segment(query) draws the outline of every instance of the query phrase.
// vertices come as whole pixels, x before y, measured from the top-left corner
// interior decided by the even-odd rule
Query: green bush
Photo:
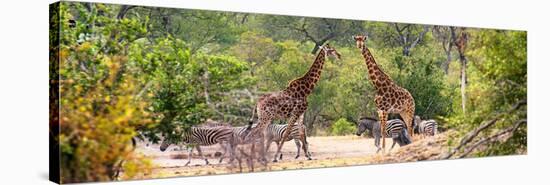
[[[345,135],[354,134],[352,133],[356,130],[356,126],[352,123],[348,121],[344,118],[341,118],[335,122],[331,127],[331,131],[332,135]]]

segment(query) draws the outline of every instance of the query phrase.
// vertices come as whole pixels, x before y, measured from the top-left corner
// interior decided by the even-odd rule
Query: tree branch
[[[429,30],[429,28],[426,24],[423,28],[423,30],[413,43],[411,45],[409,48],[410,49],[414,48],[421,40],[422,42],[422,40],[425,35]]]
[[[134,8],[138,6],[128,5],[122,5],[120,10],[118,14],[117,15],[117,19],[123,19],[126,14],[129,10]]]
[[[505,112],[501,113],[496,116],[491,120],[487,122],[486,122],[477,128],[472,131],[462,138],[460,143],[457,147],[453,148],[450,152],[444,155],[443,155],[442,159],[448,159],[451,157],[463,147],[469,143],[476,137],[484,130],[485,130],[496,123],[502,116],[509,114],[513,112],[521,107],[526,105],[528,100],[524,99],[519,101],[512,107],[512,108]]]
[[[457,158],[463,158],[470,154],[472,151],[481,145],[495,140],[504,135],[511,134],[509,133],[514,133],[522,124],[526,124],[528,120],[524,119],[520,119],[522,120],[518,120],[514,125],[495,134],[491,136],[480,140],[475,143],[471,146],[462,154]]]

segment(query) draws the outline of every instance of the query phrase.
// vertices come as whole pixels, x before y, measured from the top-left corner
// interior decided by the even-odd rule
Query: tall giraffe
[[[263,139],[266,131],[267,125],[276,119],[286,119],[288,127],[284,133],[283,138],[279,143],[273,162],[277,162],[277,157],[285,141],[293,127],[300,117],[306,110],[308,105],[307,98],[312,92],[316,84],[319,80],[324,64],[326,56],[334,56],[340,59],[340,54],[333,48],[327,44],[321,47],[319,52],[310,68],[302,77],[292,80],[285,89],[281,91],[263,95],[258,100],[254,112],[257,112],[258,122],[257,127],[252,128],[252,122],[251,120],[249,127],[252,129],[250,133],[247,137],[259,137]],[[254,155],[253,151],[250,155]],[[252,144],[252,151],[254,147]]]
[[[371,53],[365,44],[367,37],[360,35],[352,37],[356,42],[357,47],[361,50],[362,54],[365,59],[366,64],[368,68],[368,76],[376,90],[375,103],[377,107],[377,111],[381,125],[381,133],[382,135],[386,125],[387,117],[389,113],[398,113],[406,123],[408,131],[412,137],[414,134],[412,128],[412,123],[415,110],[415,104],[414,99],[408,90],[399,86],[393,82],[391,78],[380,69]],[[382,147],[385,151],[385,140],[382,140]]]

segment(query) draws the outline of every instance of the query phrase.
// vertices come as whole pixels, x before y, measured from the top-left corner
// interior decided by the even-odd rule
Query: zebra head
[[[178,128],[177,128],[170,134],[163,134],[163,140],[160,146],[160,149],[163,153],[171,144],[175,144],[179,143],[177,141],[179,137],[176,136],[180,136],[181,130]]]
[[[162,142],[160,146],[160,150],[163,152],[172,144],[172,140],[174,140],[169,137],[165,137]]]
[[[357,126],[357,128],[356,135],[359,136],[367,130],[372,130],[373,126],[377,121],[376,119],[367,117],[362,117],[364,118],[361,118],[356,126]]]

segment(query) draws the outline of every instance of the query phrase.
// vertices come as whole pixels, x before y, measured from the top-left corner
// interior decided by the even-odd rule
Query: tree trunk
[[[441,64],[441,68],[444,70],[445,74],[448,74],[448,70],[449,66],[452,61],[452,56],[453,42],[453,38],[451,34],[452,27],[442,26],[434,26],[432,29],[433,36],[442,44],[442,48],[444,51],[446,55],[446,61],[445,61]]]
[[[204,72],[203,78],[204,92],[205,100],[206,104],[210,106],[211,105],[209,93],[209,82],[210,84],[209,80],[209,76],[208,67],[205,67]]]
[[[402,52],[403,56],[410,56],[410,48],[408,46],[404,46]]]
[[[465,52],[468,40],[468,33],[467,33],[465,28],[460,28],[459,32],[461,36],[457,36],[457,30],[455,27],[451,27],[451,35],[453,42],[458,50],[460,62],[461,62],[461,86],[462,106],[462,110],[465,115],[467,110],[466,107],[466,103],[467,97],[466,93],[467,83],[467,60],[465,54],[467,52]]]
[[[445,74],[449,74],[448,73],[449,66],[452,60],[452,54],[450,48],[449,51],[445,51],[447,59],[446,57],[446,61],[442,64],[442,69],[444,70]]]
[[[462,110],[465,115],[466,113],[466,102],[467,98],[466,94],[467,80],[467,71],[466,73],[467,67],[467,61],[465,56],[461,56],[460,58],[461,66],[461,87],[462,105]]]

